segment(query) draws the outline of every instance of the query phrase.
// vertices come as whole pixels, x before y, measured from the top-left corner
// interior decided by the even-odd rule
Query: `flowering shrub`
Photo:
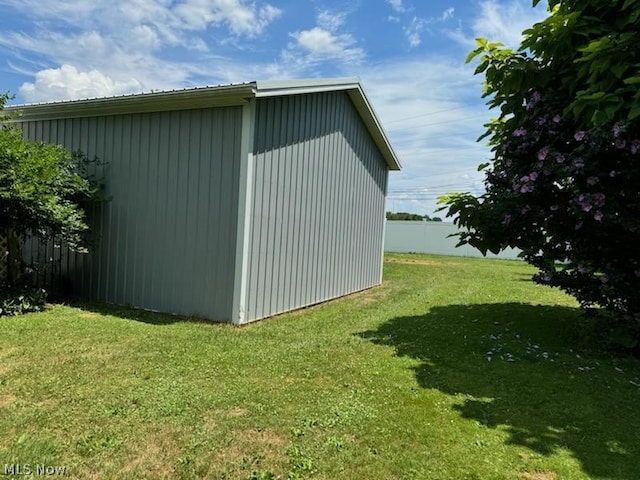
[[[451,194],[442,200],[455,222],[463,228],[461,243],[468,243],[483,251],[498,251],[509,246],[521,249],[523,258],[539,269],[534,278],[539,283],[561,288],[572,295],[584,306],[600,305],[615,313],[615,318],[623,320],[636,345],[640,337],[640,98],[640,37],[636,33],[640,28],[640,2],[583,0],[561,1],[550,1],[551,15],[544,21],[533,26],[517,53],[482,39],[469,59],[481,56],[477,72],[485,72],[490,107],[500,107],[500,117],[488,125],[487,133],[494,155],[491,163],[480,166],[486,171],[486,193],[477,198],[467,194]]]

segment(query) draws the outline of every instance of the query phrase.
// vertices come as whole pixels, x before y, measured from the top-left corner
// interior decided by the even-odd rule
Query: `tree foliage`
[[[626,319],[636,338],[640,338],[640,188],[640,0],[549,0],[549,17],[525,31],[525,38],[516,52],[484,39],[478,39],[478,48],[469,54],[468,62],[479,57],[477,72],[485,75],[484,93],[490,107],[498,110],[497,118],[490,122],[482,138],[488,138],[494,155],[491,162],[480,166],[485,172],[486,193],[477,197],[467,194],[452,194],[440,200],[456,223],[462,227],[461,242],[495,253],[506,247],[520,248],[524,259],[538,268],[536,282],[561,288],[577,298],[583,306],[600,305]]]
[[[439,217],[431,217],[428,215],[422,215],[404,212],[386,212],[386,220],[403,221],[434,221],[439,222],[443,220]]]
[[[25,140],[21,130],[2,116],[3,107],[9,96],[5,94],[0,97],[0,232],[8,238],[9,248],[3,254],[8,257],[9,283],[14,284],[20,280],[22,259],[19,249],[18,239],[31,235],[46,240],[54,237],[62,239],[72,250],[83,251],[86,247],[84,233],[89,229],[81,203],[97,197],[99,188],[86,176],[86,157],[80,154],[74,155],[60,146]]]

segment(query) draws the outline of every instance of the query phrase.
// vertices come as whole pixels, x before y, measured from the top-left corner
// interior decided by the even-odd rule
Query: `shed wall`
[[[72,150],[79,150],[107,164],[97,168],[97,176],[104,176],[109,202],[92,209],[89,216],[97,241],[92,253],[85,255],[62,252],[62,274],[70,279],[75,293],[101,301],[217,320],[230,320],[232,307],[242,113],[241,106],[205,109],[24,122],[23,127],[27,139],[61,144]],[[48,255],[56,254],[49,245]]]
[[[244,322],[312,304],[373,286],[381,283],[385,196],[389,169],[346,93],[342,92],[327,92],[310,95],[297,95],[258,99],[256,107],[256,122],[252,174],[248,186],[251,190],[251,217]]]

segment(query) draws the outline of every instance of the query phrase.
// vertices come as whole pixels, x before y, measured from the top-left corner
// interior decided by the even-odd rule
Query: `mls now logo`
[[[30,464],[4,464],[4,475],[23,475],[28,476],[32,475],[41,476],[52,476],[56,475],[61,476],[66,475],[66,466],[52,466],[41,464],[37,464],[33,466]]]

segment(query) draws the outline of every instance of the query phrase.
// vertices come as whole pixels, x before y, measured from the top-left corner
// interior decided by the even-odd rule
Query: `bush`
[[[0,287],[0,317],[5,316],[15,316],[31,312],[42,311],[45,306],[47,294],[45,290],[41,288],[27,287],[16,287],[4,285]]]
[[[493,153],[492,161],[480,167],[486,171],[486,193],[478,197],[466,193],[450,195],[442,201],[448,205],[448,214],[457,216],[454,221],[464,229],[460,240],[481,250],[497,252],[506,247],[520,248],[524,259],[540,270],[534,278],[539,283],[560,288],[576,298],[583,307],[601,306],[613,313],[614,322],[635,339],[629,346],[640,342],[640,210],[640,67],[640,2],[627,0],[604,2],[600,0],[549,0],[550,16],[525,32],[525,40],[516,52],[481,38],[468,60],[479,57],[480,63],[476,71],[485,75],[485,91],[490,107],[499,109],[498,118],[486,126]]]

